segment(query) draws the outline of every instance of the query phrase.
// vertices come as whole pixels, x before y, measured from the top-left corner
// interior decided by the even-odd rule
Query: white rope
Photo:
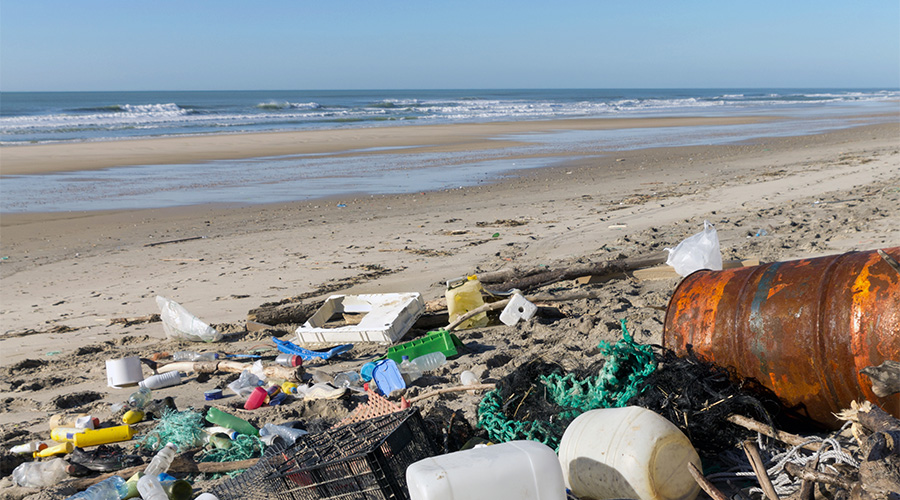
[[[819,462],[817,470],[823,468],[832,473],[840,473],[835,465],[842,464],[859,469],[859,462],[843,450],[840,443],[834,438],[809,437],[808,440],[781,453],[777,453],[777,446],[767,446],[763,434],[758,434],[757,441],[761,456],[766,467],[767,474],[771,479],[775,492],[780,496],[788,496],[799,490],[801,481],[791,476],[784,470],[785,464],[791,463],[804,467],[818,456]],[[732,450],[719,456],[722,461],[734,466],[727,472],[710,474],[707,479],[714,482],[721,482],[739,478],[756,477],[744,455],[736,450]],[[810,455],[808,451],[804,450],[803,446],[815,443],[820,443],[819,450]],[[761,488],[754,487],[748,491],[752,494],[762,494]]]

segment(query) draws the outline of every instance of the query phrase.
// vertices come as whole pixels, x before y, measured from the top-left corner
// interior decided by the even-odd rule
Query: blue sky
[[[0,6],[0,91],[96,90],[518,88],[801,87],[896,87],[900,86],[900,3],[895,0],[712,2],[564,0],[558,1],[415,1],[299,0],[241,1],[3,0]]]

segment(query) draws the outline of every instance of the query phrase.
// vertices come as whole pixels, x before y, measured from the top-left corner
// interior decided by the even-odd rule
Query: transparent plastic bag
[[[704,221],[704,227],[703,231],[685,239],[677,245],[674,249],[666,248],[669,253],[667,264],[673,267],[680,276],[686,276],[700,269],[722,270],[722,261],[720,247],[716,229],[708,221]]]
[[[167,338],[199,342],[218,342],[223,335],[196,317],[176,302],[161,296],[157,296],[156,300],[161,312],[161,318]]]

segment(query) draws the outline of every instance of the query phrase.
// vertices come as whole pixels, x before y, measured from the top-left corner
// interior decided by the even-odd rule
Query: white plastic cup
[[[106,360],[107,382],[109,387],[115,388],[119,388],[136,384],[144,380],[140,358],[132,356],[119,359]]]
[[[699,487],[689,472],[687,464],[692,463],[700,469],[700,458],[686,436],[673,424],[654,412],[641,407],[628,407],[592,410],[584,413],[572,421],[564,432],[559,449],[559,459],[567,485],[575,496],[599,499],[626,498],[645,500],[694,500],[699,492]]]
[[[145,387],[152,390],[154,390],[182,384],[181,377],[179,371],[173,371],[151,376],[139,383],[140,387]]]
[[[414,463],[407,468],[406,477],[410,500],[466,500],[473,499],[512,500],[564,500],[566,496],[563,474],[554,450],[541,443],[523,440],[465,450],[428,458]]]

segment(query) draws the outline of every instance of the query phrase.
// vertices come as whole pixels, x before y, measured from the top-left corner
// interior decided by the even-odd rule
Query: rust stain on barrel
[[[690,344],[700,357],[720,365],[732,367],[741,377],[754,378],[773,391],[789,405],[801,407],[813,419],[833,427],[839,424],[832,414],[848,407],[853,400],[868,399],[900,418],[900,394],[880,399],[873,394],[868,377],[859,373],[863,367],[878,365],[887,360],[900,360],[900,275],[873,250],[718,271],[698,271],[685,278],[676,289],[667,309],[663,345],[683,355]],[[883,250],[895,259],[900,259],[900,246]]]

